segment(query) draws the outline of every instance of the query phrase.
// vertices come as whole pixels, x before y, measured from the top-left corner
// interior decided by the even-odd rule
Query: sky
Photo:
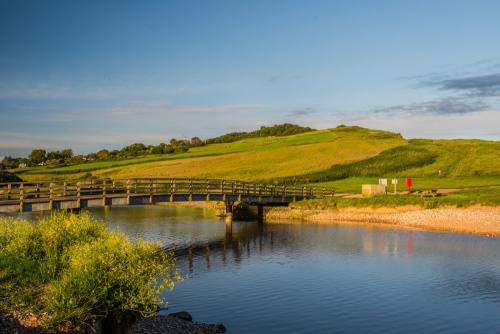
[[[241,1],[228,0],[102,1],[0,0],[0,156],[27,157],[34,148],[49,152],[71,148],[75,154],[95,153],[102,149],[114,150],[136,143],[155,146],[170,139],[213,138],[230,132],[251,131],[276,124],[291,123],[318,129],[328,129],[343,124],[397,132],[408,138],[454,139],[470,138],[500,141],[500,1],[469,0],[411,1],[263,0]]]

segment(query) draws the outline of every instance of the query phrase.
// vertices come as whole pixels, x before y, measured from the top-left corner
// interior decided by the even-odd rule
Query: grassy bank
[[[417,206],[428,209],[433,209],[439,207],[453,206],[459,208],[465,208],[473,206],[500,206],[500,187],[484,187],[460,190],[460,191],[445,193],[435,197],[424,197],[414,194],[410,195],[404,194],[380,196],[376,196],[368,198],[342,198],[338,197],[316,200],[307,200],[294,203],[293,206],[299,209],[338,209],[350,207],[358,208],[369,207],[377,208],[384,207],[392,208],[406,206]]]
[[[180,280],[172,253],[162,251],[160,245],[140,240],[134,243],[130,242],[123,234],[108,231],[103,222],[94,220],[87,214],[75,215],[62,212],[56,212],[34,223],[12,218],[0,218],[0,290],[10,298],[3,300],[0,305],[4,310],[13,310],[21,314],[29,310],[39,314],[39,325],[48,330],[54,330],[61,327],[68,328],[95,321],[104,325],[111,323],[127,323],[145,316],[152,316],[163,302],[160,293],[166,289],[172,289],[175,281]]]

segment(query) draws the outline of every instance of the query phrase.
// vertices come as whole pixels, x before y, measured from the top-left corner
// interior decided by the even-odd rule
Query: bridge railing
[[[13,201],[34,201],[46,199],[53,199],[63,197],[91,198],[119,196],[125,194],[130,196],[148,194],[152,195],[159,194],[223,194],[253,196],[272,196],[302,198],[306,199],[330,197],[334,195],[334,189],[325,187],[312,187],[288,185],[274,185],[227,180],[207,179],[180,179],[158,178],[135,178],[131,179],[107,179],[95,180],[91,179],[79,180],[24,182],[0,183],[0,204]]]

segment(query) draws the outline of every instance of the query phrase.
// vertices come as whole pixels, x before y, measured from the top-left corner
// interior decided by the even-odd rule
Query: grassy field
[[[121,161],[109,161],[50,169],[42,168],[21,173],[20,177],[27,181],[91,177],[102,178],[165,177],[220,178],[234,179],[246,181],[266,181],[324,170],[335,164],[365,159],[374,156],[387,149],[406,144],[406,141],[395,134],[381,131],[356,128],[355,131],[348,132],[336,129],[324,130],[284,137],[255,138],[227,144],[217,144],[191,149],[187,153],[157,157],[151,162],[152,157],[147,157]]]
[[[209,178],[238,180],[254,182],[288,183],[335,187],[337,193],[361,193],[361,185],[377,183],[381,177],[389,180],[389,191],[393,192],[392,179],[398,179],[398,191],[405,191],[405,177],[413,178],[412,190],[481,188],[500,185],[500,142],[477,140],[453,140],[405,139],[396,133],[357,127],[341,127],[289,136],[247,139],[231,143],[208,145],[191,149],[185,153],[169,155],[139,157],[133,159],[96,162],[58,168],[40,168],[14,171],[25,181],[89,178],[132,178],[136,177],[167,178]]]

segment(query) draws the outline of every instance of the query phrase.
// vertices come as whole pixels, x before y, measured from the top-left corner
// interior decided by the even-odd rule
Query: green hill
[[[332,185],[342,188],[351,189],[348,185],[354,182],[360,193],[360,182],[377,182],[379,178],[403,178],[407,177],[420,178],[425,181],[422,186],[432,185],[439,180],[440,186],[456,185],[456,180],[462,178],[462,188],[471,184],[484,185],[500,185],[500,142],[476,140],[429,140],[419,139],[407,140],[397,133],[351,126],[340,126],[335,128],[277,137],[272,136],[249,138],[229,143],[210,144],[192,148],[186,153],[171,155],[140,157],[129,160],[118,160],[88,163],[80,165],[55,168],[39,168],[32,170],[17,170],[19,176],[26,181],[94,177],[92,178],[132,178],[136,177],[167,178],[205,178],[230,179],[254,182],[295,183],[316,183]]]

